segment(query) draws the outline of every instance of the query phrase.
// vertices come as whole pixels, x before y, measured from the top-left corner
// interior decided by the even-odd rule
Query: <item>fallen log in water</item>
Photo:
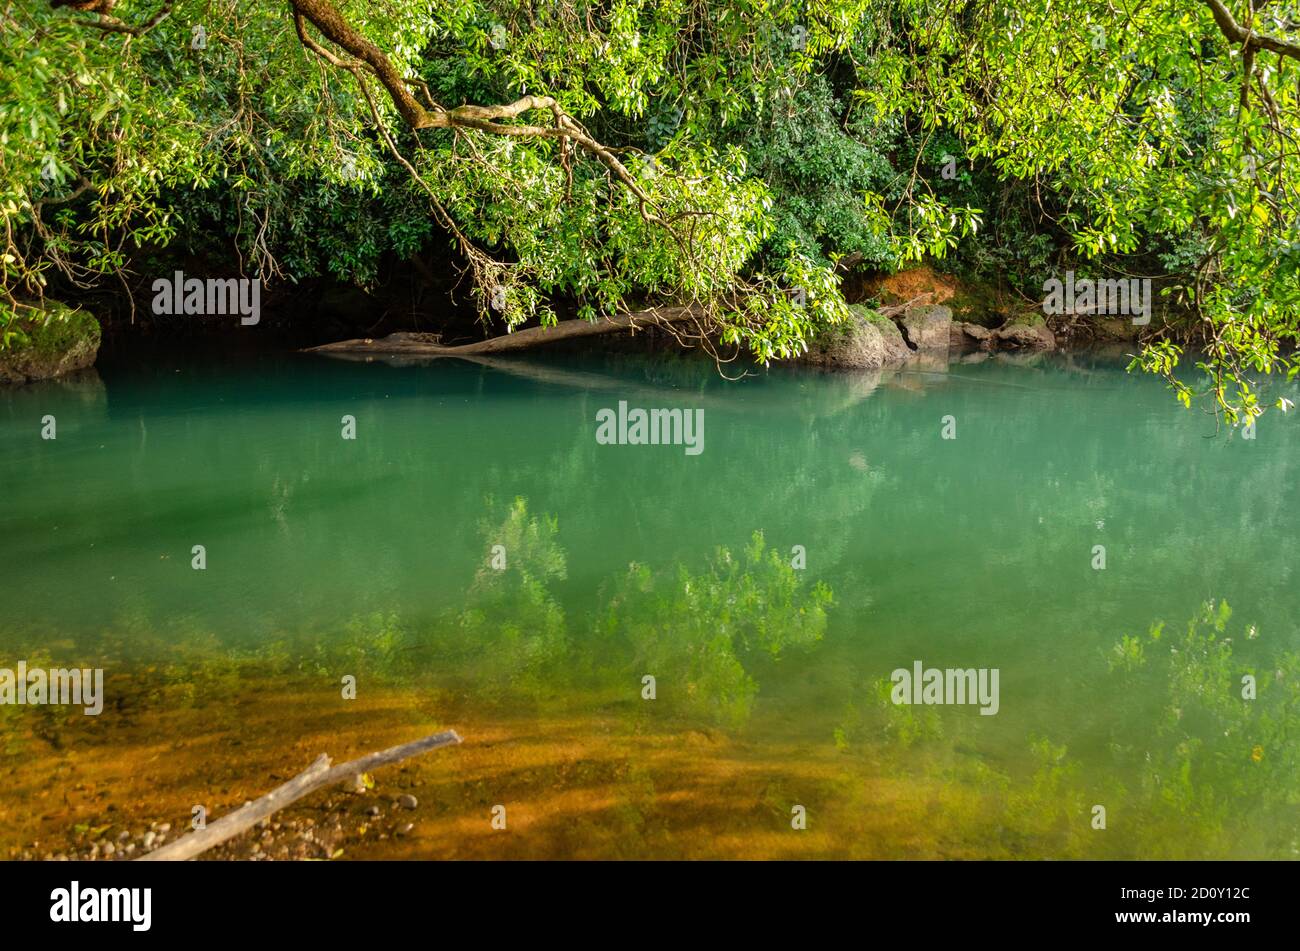
[[[577,319],[561,321],[551,327],[534,327],[467,344],[447,346],[409,334],[399,333],[376,339],[367,338],[346,340],[309,348],[307,352],[411,354],[433,356],[455,356],[498,353],[526,349],[558,341],[605,334],[626,330],[636,330],[669,325],[701,317],[702,312],[698,308],[673,306],[645,310],[595,321]]]
[[[578,319],[565,320],[548,327],[533,327],[466,344],[448,346],[436,341],[437,335],[398,332],[382,338],[357,338],[306,348],[305,352],[465,357],[523,350],[564,340],[607,334],[625,330],[638,331],[658,326],[665,327],[692,320],[702,321],[704,316],[702,309],[696,306],[663,306],[593,321]],[[903,313],[930,295],[921,295],[905,303],[879,308],[877,313],[890,317]]]
[[[455,731],[446,731],[358,758],[331,768],[329,756],[323,754],[302,773],[264,796],[215,821],[203,829],[193,831],[169,844],[141,857],[136,861],[187,860],[234,837],[251,828],[258,822],[318,789],[343,782],[381,766],[392,763],[445,746],[459,744],[462,740]]]

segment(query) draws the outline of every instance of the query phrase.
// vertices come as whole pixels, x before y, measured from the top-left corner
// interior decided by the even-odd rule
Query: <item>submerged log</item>
[[[699,306],[666,306],[643,310],[595,321],[576,319],[561,321],[551,327],[533,327],[466,344],[448,346],[437,342],[437,335],[399,332],[380,338],[356,338],[307,348],[303,351],[345,355],[401,355],[439,357],[469,357],[525,350],[556,342],[629,330],[634,332],[655,327],[667,327],[693,320],[700,321],[692,338],[705,335],[704,312]],[[918,297],[903,304],[880,308],[877,313],[889,317],[903,313],[922,299]]]
[[[331,768],[329,756],[323,754],[299,775],[264,796],[213,822],[204,829],[193,831],[169,844],[141,857],[137,861],[188,860],[250,829],[257,823],[292,803],[321,788],[350,781],[355,777],[379,767],[442,747],[459,744],[462,740],[455,731],[446,731],[358,758]]]
[[[552,326],[530,328],[467,344],[446,346],[407,334],[398,333],[379,339],[362,338],[348,340],[307,348],[307,352],[402,354],[437,356],[462,356],[497,353],[526,349],[558,341],[673,324],[701,317],[703,313],[695,307],[674,306],[646,310],[595,321],[577,319],[561,321]]]

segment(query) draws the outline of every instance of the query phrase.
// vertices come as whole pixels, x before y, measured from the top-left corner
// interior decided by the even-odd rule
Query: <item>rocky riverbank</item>
[[[922,360],[928,364],[1001,352],[1028,354],[1089,347],[1097,343],[1137,343],[1139,328],[1127,320],[1076,314],[1048,319],[1034,303],[991,287],[967,282],[924,266],[881,277],[847,281],[844,290],[851,303],[849,319],[812,342],[807,353],[791,362],[839,369],[894,369]],[[66,376],[94,364],[102,338],[98,320],[86,311],[47,299],[35,316],[8,324],[5,347],[0,348],[0,383],[24,383]],[[345,340],[310,349],[337,354],[404,356],[479,356],[626,330],[643,330],[692,317],[691,308],[662,307],[595,324],[580,320],[565,321],[555,327],[522,329],[512,334],[456,346],[443,345],[439,334],[397,332],[382,338]],[[653,332],[640,338],[654,344]]]
[[[877,311],[863,305],[850,305],[850,320],[824,335],[811,346],[803,361],[819,366],[850,369],[887,369],[901,367],[920,357],[939,357],[999,351],[1048,352],[1058,349],[1058,339],[1041,316],[1017,316],[994,328],[954,319],[952,309],[945,305],[917,304],[893,311]]]
[[[1054,325],[1029,302],[1004,299],[988,288],[970,286],[924,267],[901,272],[868,284],[860,296],[873,302],[850,305],[850,320],[818,338],[800,362],[828,368],[859,369],[894,369],[922,360],[932,363],[955,359],[977,361],[997,352],[1024,354],[1048,352],[1101,342],[1136,342],[1138,327],[1124,320],[1089,320],[1084,334],[1075,316]]]

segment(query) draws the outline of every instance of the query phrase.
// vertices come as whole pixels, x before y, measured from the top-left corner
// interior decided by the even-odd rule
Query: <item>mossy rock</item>
[[[850,305],[848,319],[839,325],[829,328],[811,343],[803,361],[820,366],[851,369],[878,369],[899,364],[911,355],[899,329],[893,321],[862,305]]]
[[[102,339],[100,326],[95,317],[85,310],[70,307],[55,301],[45,300],[37,317],[17,319],[8,329],[18,331],[0,351],[0,382],[21,383],[52,378],[93,365]]]
[[[953,322],[951,309],[943,305],[927,305],[910,308],[903,313],[899,322],[904,337],[909,345],[918,350],[946,350],[949,346]]]
[[[1057,346],[1056,338],[1048,326],[1042,314],[1034,312],[1022,312],[1015,315],[993,333],[993,337],[1001,347],[1034,351],[1054,350]]]

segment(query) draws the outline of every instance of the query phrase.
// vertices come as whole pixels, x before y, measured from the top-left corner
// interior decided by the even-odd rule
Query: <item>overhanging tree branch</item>
[[[96,12],[96,19],[90,20],[77,19],[76,22],[106,32],[124,34],[132,36],[142,36],[157,26],[171,14],[172,1],[168,0],[146,21],[137,25],[128,23],[105,12]],[[53,2],[53,6],[62,5]],[[107,5],[110,9],[112,4]]]
[[[652,208],[654,203],[637,180],[610,149],[597,141],[550,96],[524,96],[511,103],[496,105],[467,105],[446,109],[430,98],[430,109],[421,104],[412,91],[412,85],[427,90],[420,82],[404,78],[384,52],[347,22],[337,8],[327,0],[290,0],[299,37],[304,46],[335,66],[355,72],[362,69],[375,75],[384,87],[398,112],[411,129],[469,129],[492,134],[522,138],[546,138],[572,142],[601,162],[639,201],[643,218],[654,223],[667,224]],[[503,124],[501,120],[513,119],[533,110],[545,110],[551,112],[553,126]],[[304,19],[317,28],[322,35],[354,58],[349,62],[312,40],[305,27]]]
[[[1238,23],[1222,0],[1202,0],[1210,9],[1221,32],[1230,40],[1250,50],[1266,50],[1291,58],[1300,59],[1300,44],[1293,43],[1265,34],[1259,33]]]
[[[404,76],[384,51],[353,27],[330,0],[288,0],[301,45],[327,63],[352,74],[360,86],[386,147],[429,196],[436,215],[455,237],[480,289],[500,284],[501,275],[509,268],[485,255],[459,229],[430,186],[399,151],[379,115],[368,85],[372,76],[382,85],[405,124],[413,131],[444,128],[455,133],[476,132],[509,138],[558,141],[561,163],[571,176],[570,151],[573,146],[597,160],[618,184],[635,198],[638,213],[644,222],[661,230],[679,250],[687,267],[697,272],[710,266],[700,262],[694,245],[695,219],[714,213],[686,208],[665,216],[656,202],[611,149],[597,140],[551,96],[525,95],[509,103],[489,105],[467,104],[448,109],[435,101],[425,82]],[[636,316],[672,330],[684,323],[694,323],[699,333],[692,336],[713,352],[708,330],[718,302],[690,294],[690,307],[674,309],[671,320],[655,307]],[[550,113],[548,125],[512,121],[533,112]],[[573,333],[573,329],[538,328],[539,334],[553,338]],[[312,36],[306,24],[310,23],[336,51]],[[620,326],[616,323],[599,322],[602,333]],[[480,313],[486,317],[485,297],[480,296]],[[413,90],[421,91],[428,104],[421,103]]]

